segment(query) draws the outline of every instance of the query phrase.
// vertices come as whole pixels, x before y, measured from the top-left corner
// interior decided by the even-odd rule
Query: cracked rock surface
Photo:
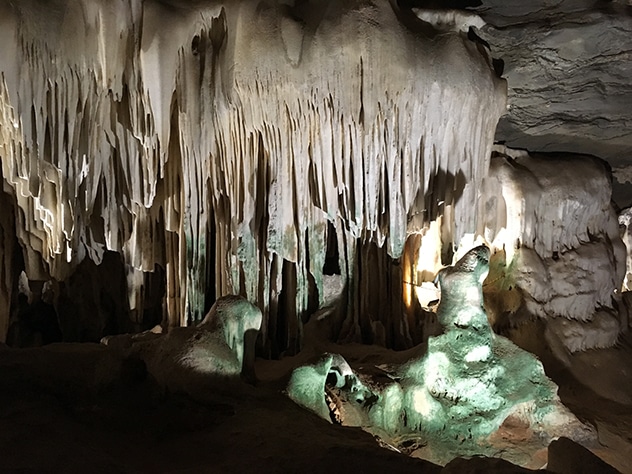
[[[612,166],[619,185],[615,187],[615,200],[621,207],[630,206],[632,195],[622,184],[632,182],[628,163],[632,155],[632,9],[627,2],[558,1],[516,2],[501,2],[493,0],[485,2],[475,10],[489,23],[479,33],[490,45],[494,55],[504,61],[504,76],[508,82],[508,112],[500,121],[495,138],[510,146],[534,151],[587,153],[606,159]]]

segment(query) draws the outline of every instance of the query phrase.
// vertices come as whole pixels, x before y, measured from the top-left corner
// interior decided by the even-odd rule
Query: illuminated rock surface
[[[630,150],[630,2],[485,2],[477,11],[408,10],[422,1],[0,0],[0,339],[17,348],[62,341],[98,341],[104,334],[137,333],[108,339],[108,346],[47,345],[45,348],[12,351],[0,342],[0,467],[18,471],[145,472],[167,470],[245,472],[436,471],[440,468],[379,449],[370,437],[320,424],[281,395],[289,376],[291,391],[312,392],[311,404],[322,417],[353,426],[384,425],[400,436],[381,446],[446,461],[452,442],[420,445],[418,429],[409,438],[398,431],[405,421],[459,441],[501,426],[489,437],[490,453],[512,453],[513,461],[540,467],[547,457],[531,424],[540,404],[526,402],[505,417],[508,372],[520,376],[515,386],[527,399],[526,372],[541,381],[542,367],[486,327],[486,312],[494,328],[540,355],[555,353],[545,366],[569,386],[564,398],[599,430],[600,445],[590,447],[625,471],[630,466],[629,293],[618,294],[625,261],[611,204],[609,174],[601,162],[582,156],[528,155],[497,147],[488,173],[492,140],[547,151],[594,152],[612,163],[621,182]],[[436,314],[436,271],[482,240],[493,248],[491,275],[485,284],[486,311],[467,311],[453,318],[444,308]],[[252,320],[261,328],[258,388],[226,381],[239,373],[253,382],[252,353],[240,355],[241,342],[252,348],[255,341],[232,337],[247,327],[195,326],[218,296],[239,292],[260,308]],[[497,118],[505,111],[505,82],[497,77],[503,67],[509,81],[509,113],[495,132]],[[428,417],[434,399],[441,408],[437,419],[461,419],[445,429]],[[490,472],[497,464],[478,459],[450,467],[464,473],[481,463]],[[542,404],[555,399],[547,382],[540,383]],[[468,412],[485,419],[468,432]],[[545,421],[556,426],[568,420],[566,412]],[[480,301],[480,292],[462,294],[463,301]],[[303,322],[319,329],[305,338]],[[513,354],[512,363],[502,364],[500,353]],[[356,345],[357,341],[411,352]],[[428,341],[444,324],[452,329]],[[329,354],[306,366],[311,354]]]
[[[482,283],[489,270],[489,250],[482,246],[471,250],[454,265],[440,271],[441,301],[437,315],[444,328],[444,333],[429,339],[426,351],[421,355],[413,358],[396,371],[397,381],[374,393],[358,380],[358,375],[348,372],[346,384],[329,384],[341,389],[347,406],[354,407],[353,413],[364,410],[364,419],[355,415],[351,424],[356,424],[382,437],[385,442],[400,448],[415,441],[420,447],[412,454],[443,464],[458,456],[486,455],[506,458],[530,468],[540,468],[545,462],[537,453],[545,448],[551,440],[561,436],[573,437],[580,442],[595,446],[597,438],[591,428],[583,425],[559,400],[555,384],[545,375],[543,366],[535,356],[521,349],[507,339],[493,334],[483,307]],[[327,419],[328,411],[323,401],[326,382],[332,369],[332,355],[320,363],[295,369],[288,387],[288,395],[298,403]]]
[[[4,185],[16,210],[16,237],[23,247],[25,271],[30,280],[65,281],[85,258],[99,264],[107,250],[121,253],[125,267],[129,311],[141,320],[152,273],[160,265],[166,280],[166,315],[171,326],[201,320],[211,294],[242,294],[259,305],[264,313],[263,336],[270,352],[300,348],[302,313],[321,296],[328,223],[335,232],[340,254],[339,268],[345,280],[353,278],[358,242],[373,242],[399,258],[409,231],[421,225],[442,206],[453,207],[452,238],[473,229],[475,186],[487,172],[494,129],[505,105],[505,84],[494,75],[486,55],[460,31],[438,34],[402,24],[388,2],[326,2],[322,5],[273,3],[259,9],[253,0],[175,9],[159,2],[58,2],[48,10],[28,1],[17,3],[3,2],[0,101],[0,139]],[[361,340],[359,315],[351,313],[345,327],[349,337]]]
[[[602,160],[585,155],[533,154],[496,145],[489,172],[481,187],[477,207],[477,229],[475,234],[465,236],[451,258],[455,260],[466,250],[477,243],[486,242],[492,251],[490,274],[483,286],[487,314],[494,330],[512,338],[517,332],[532,331],[534,321],[544,326],[552,348],[573,352],[614,345],[628,326],[627,311],[621,291],[629,253],[622,241],[616,210],[611,201],[612,178],[606,163]],[[434,314],[431,302],[439,298],[432,282],[455,245],[445,232],[440,218],[421,232],[411,278],[415,286],[415,295],[426,312],[421,321],[427,331]],[[629,244],[629,235],[623,239]]]
[[[623,232],[622,239],[626,248],[626,271],[623,284],[623,290],[628,291],[632,290],[632,216],[632,208],[628,208],[621,211],[618,218],[619,225],[623,227],[624,231]]]
[[[163,335],[158,331],[134,335],[115,336],[104,338],[103,343],[113,348],[121,356],[129,360],[137,360],[146,367],[148,373],[163,389],[175,392],[182,392],[195,396],[205,384],[216,379],[221,381],[237,378],[241,375],[254,379],[254,353],[256,337],[261,326],[262,318],[261,311],[242,297],[226,296],[217,300],[203,321],[197,326],[171,328],[167,334]]]
[[[611,176],[604,162],[595,158],[581,155],[541,155],[497,147],[497,155],[492,161],[489,176],[485,179],[479,210],[479,235],[485,235],[492,248],[491,274],[484,286],[490,319],[496,330],[513,330],[536,318],[543,320],[553,347],[562,347],[571,352],[615,345],[622,331],[627,329],[624,307],[620,296],[627,258],[626,248],[621,239],[616,213],[611,201]]]

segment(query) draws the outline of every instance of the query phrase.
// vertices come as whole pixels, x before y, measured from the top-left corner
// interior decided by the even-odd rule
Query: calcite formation
[[[287,394],[296,403],[314,412],[326,420],[332,421],[336,416],[326,399],[326,391],[329,387],[343,391],[352,401],[354,405],[367,408],[377,401],[377,395],[368,387],[363,384],[344,358],[338,354],[325,353],[316,362],[297,368],[293,371],[287,386]],[[367,421],[365,416],[360,415],[355,421],[358,426]],[[348,416],[345,416],[344,423],[351,424]],[[336,403],[332,402],[333,410],[336,410]]]
[[[163,389],[175,392],[184,392],[196,397],[204,392],[206,384],[217,382],[221,384],[241,376],[250,382],[255,380],[254,363],[255,342],[262,323],[262,315],[259,309],[243,297],[228,295],[217,300],[201,324],[194,326],[171,328],[168,333],[162,334],[159,328],[139,334],[110,336],[103,339],[102,343],[111,348],[118,357],[130,361],[142,361],[152,379]]]
[[[600,159],[584,155],[530,153],[495,144],[489,172],[480,187],[476,209],[477,221],[476,232],[463,238],[452,256],[448,252],[455,244],[445,237],[442,216],[421,232],[411,278],[416,284],[414,295],[428,315],[433,310],[431,302],[438,300],[438,293],[432,282],[448,256],[455,261],[475,243],[485,242],[492,252],[490,275],[483,286],[489,319],[495,331],[507,334],[537,320],[551,338],[550,345],[571,352],[614,345],[628,325],[621,290],[627,290],[624,281],[628,251],[622,240],[616,211],[612,201],[612,177],[607,163]],[[625,243],[629,246],[629,237],[624,233]]]
[[[337,243],[340,274],[349,285],[345,324],[352,339],[361,339],[372,332],[370,321],[362,322],[356,283],[370,276],[359,272],[359,248],[371,241],[394,259],[402,254],[407,236],[443,212],[450,212],[445,227],[452,242],[475,227],[474,207],[477,185],[487,172],[495,126],[505,107],[505,82],[497,78],[484,48],[469,40],[462,24],[437,30],[389,2],[262,2],[248,1],[189,3],[129,0],[56,1],[50,4],[0,1],[0,155],[3,179],[2,218],[15,209],[13,222],[3,223],[5,237],[0,268],[8,268],[12,241],[20,242],[26,275],[32,280],[67,281],[84,259],[99,264],[107,251],[121,254],[125,271],[128,310],[140,320],[149,299],[152,272],[162,268],[166,322],[173,327],[201,320],[214,296],[240,293],[258,305],[264,313],[262,332],[268,353],[300,348],[302,316],[323,297],[322,278],[328,240]],[[9,268],[0,293],[4,327],[19,269]],[[394,333],[405,333],[403,321],[394,322]]]
[[[381,388],[373,388],[368,376],[363,384],[353,371],[346,375],[347,384],[335,385],[345,389],[344,402],[354,408],[346,410],[354,414],[353,423],[381,436],[386,442],[400,448],[413,444],[425,447],[414,454],[443,464],[458,456],[482,454],[508,458],[525,466],[539,467],[536,453],[558,436],[568,436],[584,443],[595,443],[595,436],[591,428],[583,425],[560,402],[555,384],[546,376],[542,365],[537,358],[491,330],[483,304],[482,282],[488,274],[490,253],[487,247],[481,246],[468,251],[455,265],[440,271],[441,300],[437,314],[445,332],[429,339],[426,351],[392,372],[395,381]],[[323,390],[332,368],[341,364],[332,364],[332,355],[311,366],[295,369],[288,389],[289,396],[301,405],[323,416]],[[523,433],[516,438],[516,428]]]
[[[626,270],[626,248],[622,242],[616,213],[611,201],[612,178],[604,161],[583,155],[544,156],[496,146],[496,154],[482,188],[479,212],[479,235],[485,235],[493,251],[491,274],[484,288],[489,297],[489,307],[493,324],[516,326],[534,316],[544,320],[548,330],[559,340],[551,341],[552,346],[561,346],[572,352],[615,345],[620,333],[627,329],[620,294]]]

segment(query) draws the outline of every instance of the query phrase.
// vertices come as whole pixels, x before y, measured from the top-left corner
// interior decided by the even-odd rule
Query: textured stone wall
[[[265,315],[261,332],[271,351],[300,347],[302,317],[322,296],[322,278],[328,226],[335,228],[341,276],[349,285],[345,325],[350,339],[362,339],[361,330],[373,332],[371,322],[359,322],[361,297],[353,288],[374,288],[373,270],[359,263],[358,246],[375,244],[395,260],[401,256],[408,233],[419,229],[446,208],[452,209],[448,230],[452,239],[475,228],[475,185],[486,175],[495,126],[505,107],[505,84],[495,76],[485,52],[460,27],[442,26],[440,31],[404,16],[388,2],[300,2],[293,7],[284,2],[241,1],[190,6],[156,2],[87,0],[43,5],[36,1],[0,2],[0,150],[5,188],[14,203],[16,232],[24,257],[24,270],[30,280],[66,282],[85,259],[100,265],[106,251],[121,253],[126,275],[127,307],[135,322],[142,321],[151,291],[147,276],[161,267],[165,285],[164,312],[170,326],[184,325],[200,319],[216,295],[238,293],[257,303]]]

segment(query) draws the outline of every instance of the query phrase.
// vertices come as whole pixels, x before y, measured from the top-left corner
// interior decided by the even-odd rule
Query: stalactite
[[[0,189],[0,342],[5,342],[12,314],[11,313],[17,280],[16,263],[16,253],[18,244],[15,232],[15,219],[13,207],[13,203],[11,197]],[[0,181],[2,181],[2,170],[0,167]]]
[[[158,265],[165,269],[167,321],[173,326],[200,320],[208,306],[208,284],[214,284],[216,296],[237,292],[258,303],[264,315],[261,332],[269,348],[286,349],[273,340],[283,333],[284,345],[300,347],[302,318],[321,291],[328,222],[338,234],[341,274],[348,283],[346,333],[358,338],[367,322],[362,301],[374,283],[354,283],[363,264],[357,250],[374,244],[387,250],[374,272],[389,271],[388,262],[401,256],[408,235],[450,207],[455,219],[449,223],[453,239],[475,228],[474,186],[486,175],[494,129],[505,103],[504,82],[496,78],[482,52],[459,31],[428,36],[428,27],[401,24],[388,2],[363,3],[325,2],[317,16],[310,5],[260,4],[245,0],[190,9],[137,0],[58,2],[52,15],[44,12],[35,0],[2,6],[1,30],[6,47],[0,54],[0,151],[5,184],[17,201],[18,238],[25,248],[26,271],[31,279],[66,280],[86,257],[98,264],[106,250],[121,252],[128,270],[129,310],[142,313],[144,276]],[[392,322],[388,330],[404,339],[408,336]],[[403,323],[402,314],[383,315]],[[214,228],[214,248],[208,238]]]

